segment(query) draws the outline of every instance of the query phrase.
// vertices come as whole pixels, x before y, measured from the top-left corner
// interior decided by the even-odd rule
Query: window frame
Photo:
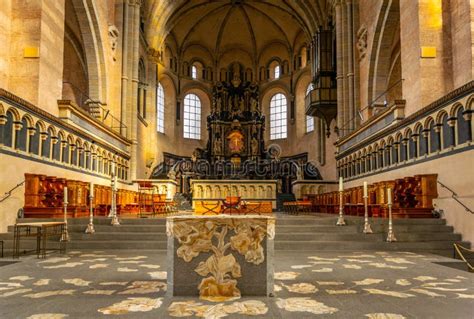
[[[193,93],[189,93],[184,96],[183,102],[183,138],[197,140],[201,140],[201,127],[202,107],[202,103],[200,97]]]
[[[164,122],[164,106],[165,108],[164,101],[164,89],[160,82],[158,82],[158,84],[156,94],[156,119],[157,121],[156,126],[157,132],[161,133],[165,133]]]
[[[270,116],[269,118],[270,124],[270,140],[277,140],[284,139],[288,138],[288,105],[287,98],[284,93],[279,92],[279,93],[274,94],[270,100],[269,112]]]

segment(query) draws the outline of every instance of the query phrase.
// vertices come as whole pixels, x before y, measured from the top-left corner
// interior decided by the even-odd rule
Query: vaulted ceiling
[[[227,51],[239,49],[248,53],[253,61],[257,61],[260,55],[266,46],[276,43],[284,47],[289,52],[295,49],[299,42],[309,40],[319,26],[327,24],[328,0],[181,0],[149,0],[148,5],[148,32],[147,36],[150,46],[156,49],[162,48],[164,42],[171,43],[179,55],[183,54],[189,47],[197,45],[206,50],[214,60]]]

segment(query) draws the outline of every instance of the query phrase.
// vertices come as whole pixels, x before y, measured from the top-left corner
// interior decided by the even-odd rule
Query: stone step
[[[120,218],[120,224],[125,225],[166,225],[166,218]],[[68,225],[87,225],[89,222],[89,218],[68,218]],[[64,219],[49,219],[29,218],[17,219],[17,223],[24,222],[36,222],[53,221],[57,221],[61,222]],[[104,217],[94,217],[94,224],[101,225],[111,225],[111,219]]]
[[[74,232],[70,233],[71,240],[97,241],[101,240],[108,241],[124,241],[133,240],[156,241],[166,241],[167,237],[166,233],[160,232],[134,233],[130,234],[130,233],[119,232],[113,231],[115,232],[105,232],[103,233],[97,232],[93,234],[78,233]]]
[[[121,241],[106,241],[102,240],[96,241],[70,241],[67,246],[69,250],[74,249],[82,250],[85,249],[93,249],[98,250],[102,249],[131,250],[167,250],[167,241],[140,241],[135,240]]]
[[[353,241],[349,242],[345,241],[285,241],[275,240],[275,250],[315,251],[344,251],[367,250],[387,250],[414,251],[453,250],[453,241],[440,241],[418,242],[395,242],[389,243],[384,241],[374,242],[363,242]],[[462,242],[463,245],[468,243]]]
[[[293,242],[308,241],[383,241],[384,239],[382,233],[380,233],[369,235],[354,233],[297,233],[279,233],[277,232],[275,236],[275,241],[289,241]]]
[[[163,223],[163,225],[121,225],[117,226],[97,224],[98,225],[94,225],[95,231],[101,233],[107,232],[114,231],[112,232],[133,233],[149,232],[158,233],[166,233],[166,227]],[[85,231],[87,224],[82,225],[68,224],[68,230],[70,233],[75,232],[81,233]],[[9,227],[9,232],[13,232],[13,227]]]
[[[340,226],[330,225],[299,225],[301,226],[293,225],[281,225],[277,224],[275,228],[276,228],[276,233],[289,233],[293,234],[298,233],[357,233],[359,226],[355,225]]]
[[[331,216],[325,215],[324,217],[314,216],[283,215],[276,215],[277,220],[276,223],[282,225],[296,225],[313,224],[328,225],[335,224],[337,220],[338,216],[336,215]],[[447,221],[443,219],[431,218],[421,218],[413,219],[405,218],[403,219],[394,219],[393,221],[394,225],[404,225],[408,224],[423,225],[445,225]],[[359,224],[364,224],[364,217],[349,216],[345,216],[344,219],[348,225]],[[371,224],[388,224],[388,219],[384,218],[370,218],[369,220]]]

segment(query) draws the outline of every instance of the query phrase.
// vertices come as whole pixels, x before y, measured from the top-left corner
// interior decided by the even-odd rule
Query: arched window
[[[306,132],[308,133],[314,131],[314,117],[306,115]],[[314,87],[314,84],[312,83],[310,83],[307,88],[305,96],[306,94],[306,96],[312,91]]]
[[[194,65],[192,65],[191,70],[191,75],[192,79],[197,79],[197,67]]]
[[[137,97],[137,112],[141,117],[146,118],[146,105],[147,93],[146,72],[145,65],[142,59],[140,59],[139,64],[138,75],[139,79]]]
[[[158,82],[156,104],[157,124],[157,131],[161,133],[164,133],[164,91],[162,85]]]
[[[194,94],[189,94],[185,96],[184,103],[184,127],[183,125],[184,133],[184,138],[195,139],[201,139],[201,102],[198,96]]]
[[[287,102],[286,98],[283,94],[277,93],[272,97],[270,105],[270,138],[271,140],[287,138]]]
[[[276,65],[274,68],[274,79],[278,79],[280,76],[280,65]]]

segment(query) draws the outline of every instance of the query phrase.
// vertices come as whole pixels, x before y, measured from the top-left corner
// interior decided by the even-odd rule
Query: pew
[[[368,185],[368,209],[369,217],[388,217],[387,189],[392,189],[392,212],[393,218],[429,218],[433,217],[432,212],[433,208],[433,199],[437,198],[437,174],[421,174],[388,181],[381,181]],[[312,211],[317,212],[331,214],[339,214],[339,191],[334,191],[321,194],[303,194],[311,203]],[[348,188],[343,191],[343,196],[344,214],[352,216],[364,216],[363,186],[356,187]]]
[[[25,173],[25,193],[24,216],[27,218],[63,218],[64,214],[63,206],[64,192],[64,187],[68,187],[68,197],[67,216],[70,218],[89,216],[89,208],[90,204],[89,195],[89,191],[90,184],[83,181],[72,180],[39,174],[35,174]],[[138,215],[139,211],[138,198],[138,192],[124,189],[117,189],[117,211],[119,215],[131,214]],[[98,185],[94,185],[94,195],[93,204],[95,216],[106,216],[109,214],[112,197],[112,189],[110,186]]]

